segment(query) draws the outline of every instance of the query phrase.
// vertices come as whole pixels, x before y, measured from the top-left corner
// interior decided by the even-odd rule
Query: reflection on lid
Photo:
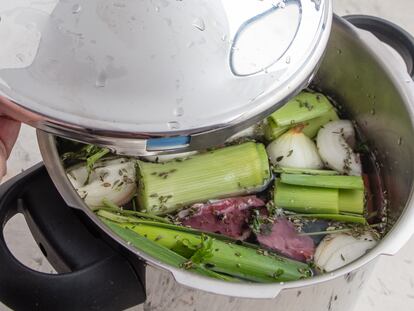
[[[253,17],[242,24],[235,35],[230,58],[231,67],[234,74],[240,76],[245,76],[254,74],[263,71],[268,72],[268,68],[270,67],[284,56],[294,39],[300,24],[300,4],[296,1],[284,1],[277,4],[267,3],[267,10]],[[290,58],[287,55],[285,59]]]

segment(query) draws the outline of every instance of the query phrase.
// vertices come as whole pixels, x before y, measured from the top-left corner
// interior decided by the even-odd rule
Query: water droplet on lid
[[[278,3],[277,6],[278,8],[283,9],[286,7],[286,3],[283,1],[282,1]]]
[[[375,115],[376,113],[375,109],[371,109],[370,113],[372,114],[370,115]]]
[[[168,122],[168,127],[172,130],[179,129],[180,127],[180,126],[179,122],[175,121],[170,121],[172,122]]]
[[[286,60],[286,64],[290,64],[291,62],[291,57],[289,56],[287,56],[285,62]]]
[[[401,137],[399,137],[398,141],[398,145],[402,145],[403,141],[403,138]]]
[[[157,5],[155,8],[156,13],[157,12],[161,11],[160,10],[160,9]]]
[[[177,107],[174,111],[174,115],[178,117],[180,117],[184,115],[184,111],[183,107]]]
[[[227,35],[225,34],[223,34],[221,38],[222,41],[226,41],[227,39]]]
[[[342,54],[342,50],[341,49],[337,49],[337,54],[340,54],[338,55]]]
[[[95,84],[97,88],[98,87],[105,87],[107,82],[107,76],[105,71],[101,71],[103,72],[100,72],[97,79]]]
[[[24,62],[25,60],[25,56],[24,55],[19,53],[19,54],[16,55],[16,57],[19,61]]]
[[[194,23],[192,25],[196,28],[201,31],[204,31],[206,27],[205,24],[204,20],[201,18],[197,18],[192,22]]]
[[[76,4],[74,5],[73,5],[72,9],[72,13],[75,14],[77,14],[81,12],[82,8],[80,4]]]

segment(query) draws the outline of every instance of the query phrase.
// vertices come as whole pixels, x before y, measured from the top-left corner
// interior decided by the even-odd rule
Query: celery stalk
[[[340,120],[335,109],[329,101],[324,95],[318,93],[312,94],[314,93],[303,92],[289,102],[284,106],[275,112],[267,119],[267,123],[265,129],[265,136],[268,141],[272,141],[279,137],[292,127],[300,123],[304,124],[303,133],[311,138],[315,137],[321,127],[331,121]]]
[[[304,122],[305,124],[303,131],[304,134],[311,138],[314,138],[317,134],[321,127],[330,122],[333,121],[339,120],[336,110],[332,107],[331,109],[319,117]]]
[[[339,190],[339,210],[342,212],[347,213],[358,214],[362,215],[364,213],[365,199],[365,194],[363,190],[341,190],[343,189]]]
[[[312,187],[330,188],[343,189],[351,189],[364,190],[364,182],[361,176],[356,176],[314,176],[302,174],[288,174],[282,173],[280,177],[282,183],[293,185],[307,186]]]
[[[270,179],[270,170],[265,147],[261,144],[249,142],[240,145],[232,146],[196,155],[182,161],[174,161],[163,163],[149,163],[138,160],[138,179],[139,183],[138,196],[138,201],[141,209],[151,214],[160,215],[173,212],[189,204],[236,195],[241,195],[257,191],[267,184]]]
[[[355,216],[351,215],[335,214],[294,214],[296,215],[291,215],[292,217],[307,218],[323,219],[347,223],[356,223],[366,225],[368,224],[366,219],[363,217],[359,215],[355,215]]]
[[[321,116],[330,110],[332,106],[328,99],[324,95],[317,93],[302,92],[294,98],[287,103],[281,108],[275,112],[269,117],[273,120],[275,125],[279,127],[285,126],[289,126],[313,119]]]
[[[205,267],[219,273],[223,273],[251,281],[263,283],[296,280],[311,276],[311,269],[305,264],[264,252],[260,252],[256,249],[214,239],[208,238],[209,242],[203,244],[203,236],[154,226],[129,224],[120,224],[121,227],[127,228],[144,237],[182,256],[191,260],[197,259],[197,261]],[[138,244],[137,248],[142,248]],[[204,245],[208,244],[208,248]],[[156,257],[156,253],[152,256]]]
[[[362,190],[339,189],[329,188],[313,187],[284,184],[279,178],[276,182],[274,197],[274,201],[276,206],[299,213],[314,214],[352,214],[351,216],[363,215],[364,209],[364,191]]]
[[[274,195],[275,206],[296,212],[301,213],[324,214],[339,214],[338,197],[338,189],[308,187],[284,184],[279,180],[277,180]]]
[[[330,170],[324,170],[304,169],[296,168],[282,167],[276,167],[272,170],[276,173],[283,174],[281,173],[292,174],[297,174],[316,175],[329,176],[334,175],[338,175],[340,174],[336,171]]]

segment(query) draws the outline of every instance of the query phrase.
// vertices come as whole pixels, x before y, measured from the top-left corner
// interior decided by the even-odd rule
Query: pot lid
[[[282,1],[262,0],[155,0],[147,1],[125,0],[56,0],[52,1],[2,0],[0,6],[0,95],[19,108],[18,118],[25,111],[37,116],[23,120],[35,126],[61,135],[85,141],[118,147],[126,140],[156,137],[191,136],[227,128],[233,128],[224,136],[248,126],[276,109],[307,84],[322,56],[329,36],[332,14],[330,0],[286,0]],[[204,147],[200,139],[191,149]],[[97,141],[98,136],[106,138]]]

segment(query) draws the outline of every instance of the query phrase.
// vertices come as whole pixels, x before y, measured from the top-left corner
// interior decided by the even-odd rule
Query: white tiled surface
[[[359,303],[355,311],[387,311],[391,310],[410,311],[414,310],[414,238],[394,257],[381,258],[372,277],[363,290]],[[384,17],[399,24],[414,34],[414,1],[410,0],[334,0],[335,10],[339,15],[362,13]],[[39,250],[34,246],[31,238],[25,230],[23,220],[20,218],[15,220],[7,226],[6,233],[11,248],[15,250],[15,254],[26,264],[32,268],[47,272],[52,271],[51,267],[43,259]],[[34,131],[24,125],[21,134],[8,163],[8,174],[6,178],[13,176],[41,160]],[[6,310],[7,308],[0,306],[0,310]]]

